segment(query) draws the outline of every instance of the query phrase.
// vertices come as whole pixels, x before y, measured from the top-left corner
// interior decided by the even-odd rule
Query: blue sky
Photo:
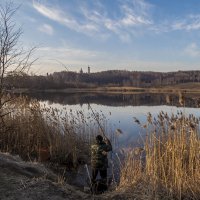
[[[38,48],[34,55],[39,59],[32,68],[33,73],[44,74],[48,72],[61,71],[66,69],[58,62],[64,63],[70,71],[79,71],[81,67],[85,72],[89,64],[92,72],[114,69],[137,71],[166,71],[189,70],[198,70],[200,62],[200,0],[33,0],[14,0],[15,5],[22,4],[16,15],[16,24],[22,26],[23,32],[21,40],[26,47],[33,46],[37,46]],[[0,3],[4,3],[8,0],[0,0]]]

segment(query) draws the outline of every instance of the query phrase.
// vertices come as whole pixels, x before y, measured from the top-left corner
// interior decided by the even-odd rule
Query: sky
[[[183,70],[200,70],[200,0],[13,0],[15,6],[21,5],[15,14],[16,26],[22,26],[23,34],[20,39],[20,43],[26,47],[37,46],[34,56],[38,59],[31,68],[32,72],[38,74],[43,74],[66,70],[78,72],[82,68],[85,73],[89,65],[92,72],[109,70],[150,71],[159,71],[163,72]],[[3,5],[10,0],[0,0],[0,4]]]

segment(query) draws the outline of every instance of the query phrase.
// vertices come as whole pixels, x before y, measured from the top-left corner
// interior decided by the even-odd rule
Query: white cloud
[[[185,19],[180,20],[176,21],[172,24],[172,30],[187,30],[185,31],[199,30],[200,28],[200,15],[188,15],[190,16],[186,16]]]
[[[106,38],[113,33],[114,33],[120,38],[124,41],[128,41],[131,38],[133,30],[139,28],[151,25],[153,23],[151,19],[150,13],[151,5],[142,0],[125,0],[127,1],[118,0],[118,4],[117,4],[119,12],[117,16],[113,18],[111,11],[103,4],[99,0],[98,3],[93,2],[93,7],[85,2],[77,4],[76,15],[72,10],[68,9],[67,12],[60,8],[56,8],[52,6],[46,5],[33,1],[33,6],[38,12],[44,16],[61,24],[74,31],[83,33],[87,35],[98,37]]]
[[[132,26],[144,24],[145,26],[145,24],[147,25],[152,23],[150,21],[145,19],[140,16],[135,16],[130,14],[126,14],[126,17],[124,18],[120,21],[122,25],[127,26]]]
[[[173,18],[172,17],[168,18],[168,17],[163,18],[162,14],[161,16],[160,14],[161,22],[159,19],[155,19],[155,21],[150,18],[149,19],[148,13],[150,12],[147,12],[149,9],[147,4],[146,12],[141,12],[144,13],[135,19],[141,24],[150,25],[146,27],[148,30],[153,32],[156,33],[166,33],[176,31],[187,31],[185,32],[199,31],[200,29],[200,14],[187,14],[180,17],[177,16]],[[124,21],[128,24],[130,23],[134,24],[135,17],[134,19],[132,15],[132,22],[127,16],[127,20]],[[142,11],[143,10],[145,11],[145,5],[144,8],[140,10]],[[160,8],[156,8],[155,11]],[[148,6],[151,8],[151,5]]]
[[[53,35],[54,34],[54,30],[53,27],[47,24],[44,24],[38,28],[38,30],[45,33],[49,35]]]
[[[132,58],[124,58],[117,55],[110,54],[109,52],[96,52],[87,50],[83,50],[72,48],[64,48],[45,47],[38,49],[37,53],[41,56],[38,62],[34,64],[33,72],[42,73],[52,72],[65,70],[66,68],[71,71],[79,71],[82,67],[85,72],[87,70],[87,66],[90,65],[93,72],[111,69],[126,69],[132,71],[166,71],[164,72],[172,71],[176,71],[181,69],[184,70],[189,70],[190,68],[185,66],[185,63],[181,62],[170,62],[147,60],[139,60]],[[198,68],[198,63],[188,63],[187,65],[193,68],[193,69]]]
[[[196,43],[192,43],[190,44],[185,48],[184,52],[187,56],[188,55],[192,57],[196,57],[200,56],[200,47],[198,47]]]
[[[31,70],[35,73],[39,73],[44,74],[48,72],[52,72],[65,70],[65,66],[71,71],[79,71],[81,67],[84,67],[86,70],[88,65],[94,65],[101,62],[107,56],[106,54],[102,52],[79,49],[68,47],[53,47],[48,46],[44,47],[38,48],[35,56],[40,59],[36,62]]]
[[[170,20],[165,20],[163,23],[157,24],[151,27],[151,30],[156,32],[157,33],[169,32],[176,31],[186,31],[188,32],[200,30],[200,15],[188,15],[184,17],[183,17],[180,19],[173,20],[169,21]]]
[[[33,6],[38,12],[46,17],[63,25],[69,28],[78,32],[82,32],[90,34],[90,31],[94,32],[97,31],[97,27],[96,27],[92,24],[82,24],[76,20],[76,19],[71,16],[69,16],[62,10],[57,8],[49,7],[46,6],[35,1],[33,1]]]
[[[143,0],[139,1],[138,0],[134,0],[130,5],[125,4],[121,6],[122,12],[124,13],[124,17],[120,20],[121,25],[128,26],[146,25],[149,25],[153,23],[151,19],[150,21],[149,11],[151,7],[150,4],[148,4],[144,1]]]
[[[155,23],[152,16],[153,12],[151,11],[157,11],[158,7],[155,9],[154,5],[151,4],[144,0],[116,0],[116,5],[115,12],[117,9],[117,14],[113,11],[107,8],[105,3],[104,5],[102,1],[91,1],[89,4],[85,1],[80,1],[75,5],[76,9],[72,9],[67,6],[66,5],[65,10],[60,7],[55,7],[55,5],[39,3],[39,0],[33,1],[33,6],[38,12],[44,16],[61,24],[74,31],[90,36],[98,38],[105,39],[104,40],[110,37],[114,34],[124,42],[128,42],[132,40],[136,35],[150,31],[153,33],[165,33],[175,31],[191,31],[200,30],[200,15],[187,15],[179,19],[172,19],[170,20],[166,19],[159,22]]]

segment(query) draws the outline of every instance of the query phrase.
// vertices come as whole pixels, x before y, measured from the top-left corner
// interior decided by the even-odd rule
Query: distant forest
[[[196,82],[200,82],[200,71],[182,71],[162,73],[160,72],[142,72],[119,70],[108,70],[110,71],[105,71],[93,73],[84,73],[81,71],[80,73],[69,71],[56,72],[52,74],[47,74],[46,76],[38,75],[28,75],[24,73],[19,75],[13,74],[11,73],[5,77],[5,85],[7,89],[16,88],[42,89],[54,89],[77,88],[82,88],[108,86],[118,86],[118,87],[122,86],[145,87],[158,87],[171,85],[183,83]]]

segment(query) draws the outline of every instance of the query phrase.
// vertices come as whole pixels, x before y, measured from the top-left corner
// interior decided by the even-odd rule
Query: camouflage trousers
[[[98,174],[99,171],[100,175],[100,176],[103,181],[107,182],[107,169],[103,169],[93,168],[92,171],[92,182],[94,183],[96,180],[96,178]]]

